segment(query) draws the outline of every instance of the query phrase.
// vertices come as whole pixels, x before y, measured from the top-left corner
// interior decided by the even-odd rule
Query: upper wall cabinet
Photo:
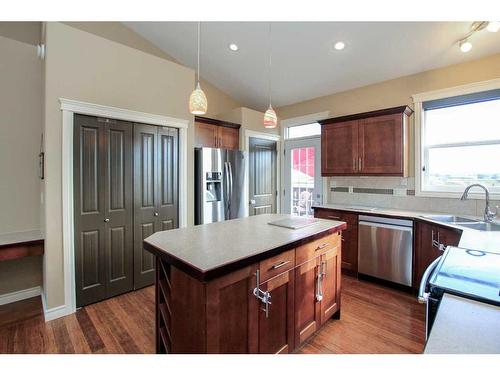
[[[195,118],[195,147],[206,147],[230,149],[239,149],[239,131],[240,125],[238,124],[223,121],[197,116]]]
[[[408,172],[409,147],[408,137],[409,117],[412,111],[408,106],[392,108],[329,119],[321,121],[322,129],[321,139],[322,149],[322,176],[349,175],[370,175],[407,176]]]

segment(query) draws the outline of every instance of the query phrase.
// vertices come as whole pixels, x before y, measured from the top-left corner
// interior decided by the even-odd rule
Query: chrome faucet
[[[489,192],[487,188],[483,185],[481,184],[470,184],[465,190],[461,198],[461,200],[466,200],[468,197],[469,190],[474,187],[478,187],[482,188],[485,192],[485,205],[486,203],[484,214],[484,221],[487,222],[491,222],[496,218],[498,209],[498,205],[493,213],[490,209],[490,201]]]

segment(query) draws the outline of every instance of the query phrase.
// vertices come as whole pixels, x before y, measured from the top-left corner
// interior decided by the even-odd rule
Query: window
[[[291,139],[307,137],[313,136],[317,136],[321,135],[321,125],[317,122],[302,125],[294,126],[286,128],[286,139]]]
[[[480,183],[488,187],[492,193],[500,193],[500,89],[422,102],[421,165],[421,192],[461,193],[467,185],[474,183]]]

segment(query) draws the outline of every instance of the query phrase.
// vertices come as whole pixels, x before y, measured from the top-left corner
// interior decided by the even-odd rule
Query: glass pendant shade
[[[202,115],[206,113],[208,104],[207,99],[205,94],[201,88],[199,82],[198,83],[196,88],[191,94],[189,100],[189,110],[191,114],[198,115]]]
[[[276,113],[272,107],[271,104],[266,112],[265,111],[264,118],[264,127],[267,128],[275,128],[277,125],[277,117]]]

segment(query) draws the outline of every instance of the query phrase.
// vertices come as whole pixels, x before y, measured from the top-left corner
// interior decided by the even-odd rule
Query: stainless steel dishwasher
[[[359,215],[358,240],[358,272],[360,273],[407,286],[412,286],[413,230],[413,222],[409,220],[395,219],[376,216],[371,216]]]

